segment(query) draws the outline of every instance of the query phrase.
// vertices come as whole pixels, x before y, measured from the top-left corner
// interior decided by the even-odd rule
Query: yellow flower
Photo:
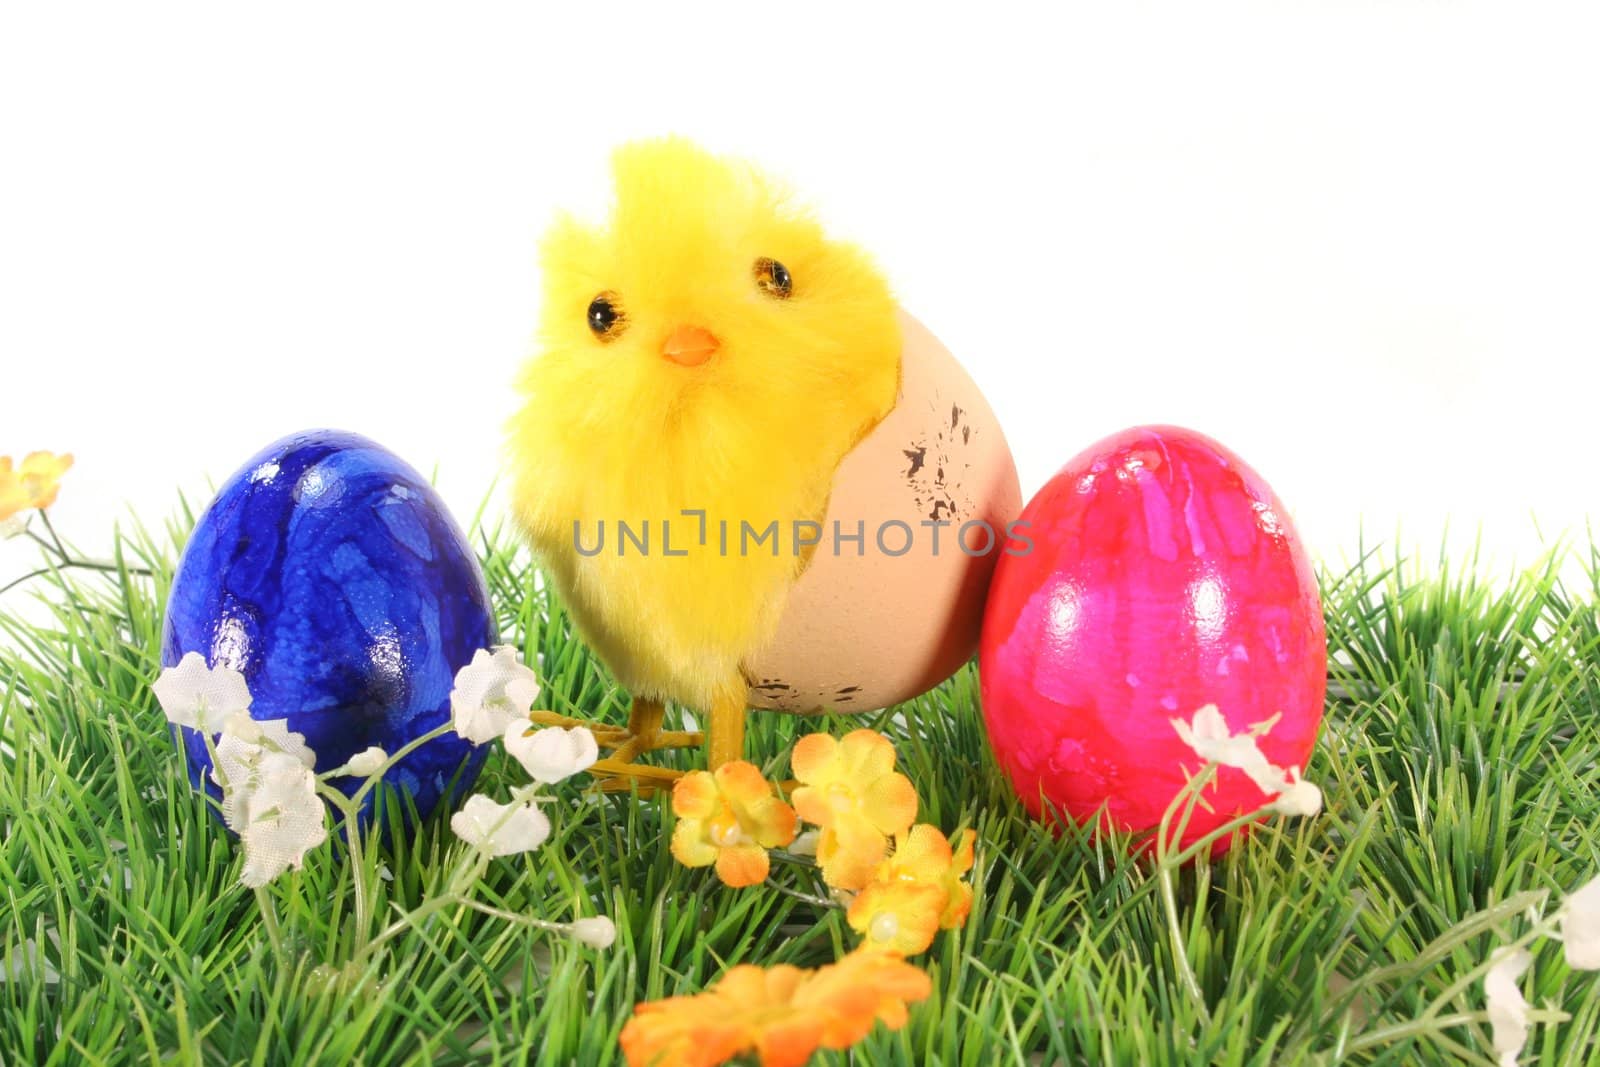
[[[619,1040],[629,1067],[710,1067],[746,1053],[755,1052],[762,1067],[800,1067],[819,1048],[841,1050],[857,1042],[880,1020],[893,1030],[905,1025],[908,1003],[924,999],[932,992],[929,976],[891,954],[860,950],[814,972],[782,964],[769,969],[748,965],[734,967],[704,993],[637,1005]]]
[[[673,791],[672,808],[679,819],[671,841],[672,855],[689,868],[715,865],[719,878],[732,888],[758,884],[766,878],[769,868],[767,849],[787,845],[796,837],[796,811],[776,796],[773,787],[755,766],[745,761],[733,761],[710,772],[694,771],[679,779]]]
[[[847,915],[850,926],[865,937],[865,946],[885,950],[904,956],[917,954],[929,948],[939,928],[940,917],[949,897],[939,886],[908,882],[885,882],[873,881],[851,903]]]
[[[22,485],[21,480],[11,469],[10,460],[6,457],[0,457],[0,524],[30,506],[28,494]]]
[[[954,849],[939,828],[923,823],[897,839],[895,852],[875,868],[871,880],[851,904],[846,916],[851,926],[865,937],[867,945],[909,955],[924,951],[930,946],[938,929],[950,929],[963,925],[971,908],[972,889],[960,878],[972,868],[974,855],[974,834],[969,830],[962,832]]]
[[[973,891],[971,885],[962,880],[962,876],[970,872],[974,864],[975,832],[967,828],[960,833],[953,851],[952,862],[943,875],[944,884],[949,894],[949,900],[941,917],[941,929],[953,929],[964,925],[971,910]]]
[[[46,508],[53,504],[58,494],[60,479],[74,462],[72,454],[55,455],[47,452],[34,452],[26,456],[15,469],[11,458],[0,456],[0,520],[26,508]]]
[[[813,733],[797,741],[791,758],[792,770],[801,785],[792,796],[799,817],[822,828],[816,854],[825,881],[832,887],[850,890],[860,889],[869,880],[874,867],[883,859],[890,838],[909,829],[918,809],[915,791],[907,777],[894,771],[895,753],[887,739],[872,730],[860,729],[837,741],[827,734]]]

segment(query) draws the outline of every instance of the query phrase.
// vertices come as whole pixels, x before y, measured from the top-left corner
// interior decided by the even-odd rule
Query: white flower
[[[229,719],[216,744],[216,761],[210,776],[223,791],[222,813],[227,826],[241,834],[248,821],[247,809],[251,795],[260,786],[260,773],[264,758],[275,753],[291,757],[309,770],[315,768],[315,753],[305,745],[303,735],[287,730],[287,719],[256,721],[237,716]]]
[[[600,949],[607,949],[614,943],[616,936],[615,925],[611,919],[602,916],[578,919],[568,924],[567,930],[570,936],[582,943]]]
[[[175,724],[196,729],[209,735],[221,732],[228,718],[235,713],[246,711],[251,703],[251,696],[242,674],[228,667],[209,668],[200,653],[190,652],[183,656],[178,666],[164,669],[152,688],[168,720]]]
[[[223,819],[239,836],[246,855],[240,881],[253,888],[266,884],[290,867],[300,868],[305,853],[325,841],[324,806],[316,792],[315,753],[305,745],[303,736],[287,730],[287,720],[254,721],[238,715],[230,717],[216,745],[216,762],[210,777],[223,789]]]
[[[504,734],[504,744],[508,753],[518,760],[537,783],[553,784],[588,769],[598,759],[598,744],[588,727],[548,727],[528,733],[528,723],[519,720],[511,722]]]
[[[291,867],[300,869],[306,852],[326,840],[324,822],[325,806],[317,794],[315,773],[297,757],[282,752],[268,751],[261,756],[252,788],[242,804],[244,827],[239,831],[245,854],[241,880],[248,887],[261,887]]]
[[[1270,762],[1259,749],[1255,732],[1231,733],[1216,705],[1206,705],[1195,712],[1192,724],[1181,719],[1170,720],[1182,740],[1204,760],[1240,770],[1263,792],[1274,798],[1269,807],[1276,812],[1287,815],[1315,815],[1321,810],[1322,798],[1320,790],[1315,784],[1301,780],[1298,767],[1286,771]],[[1257,731],[1265,733],[1269,724],[1258,724]]]
[[[1600,876],[1566,897],[1559,918],[1567,962],[1570,967],[1580,970],[1600,970]]]
[[[481,744],[503,734],[513,719],[527,717],[540,691],[534,672],[519,661],[517,651],[509,646],[500,646],[492,651],[477,650],[470,664],[457,672],[450,698],[454,728],[459,735],[476,745]]]
[[[1529,1007],[1518,986],[1518,980],[1532,963],[1532,955],[1524,950],[1507,951],[1502,949],[1497,951],[1484,978],[1487,1011],[1492,1031],[1492,1044],[1502,1067],[1515,1067],[1518,1056],[1526,1042],[1530,1024]]]
[[[1244,771],[1263,792],[1274,793],[1284,790],[1285,774],[1273,766],[1260,751],[1254,733],[1232,734],[1216,705],[1206,705],[1196,711],[1192,726],[1180,719],[1171,720],[1181,739],[1203,759]]]
[[[1248,733],[1233,735],[1216,705],[1210,704],[1195,711],[1192,725],[1180,719],[1171,720],[1181,739],[1204,760],[1242,769],[1265,760],[1257,747],[1255,737]]]
[[[222,811],[226,824],[239,835],[246,855],[240,880],[254,888],[265,884],[291,866],[301,866],[305,852],[325,840],[324,807],[316,792],[315,753],[306,746],[302,735],[288,731],[286,719],[255,721],[249,714],[251,695],[241,672],[225,667],[209,668],[201,655],[190,651],[175,668],[164,669],[152,688],[169,721],[217,737],[211,778],[223,791]]]
[[[277,752],[294,757],[308,768],[315,769],[315,753],[306,745],[303,734],[287,730],[287,719],[257,721],[245,718],[230,720],[216,742],[217,764],[212,773],[213,780],[225,789],[242,786],[265,752]],[[235,729],[247,725],[249,729]]]
[[[468,799],[463,808],[451,817],[451,829],[458,837],[491,856],[504,856],[534,850],[547,839],[551,831],[550,820],[531,803],[498,804],[480,793]]]
[[[1322,806],[1322,793],[1319,787],[1313,783],[1300,779],[1299,768],[1290,768],[1288,774],[1289,788],[1280,793],[1269,806],[1275,812],[1289,816],[1310,817],[1318,814]]]
[[[230,736],[238,741],[254,744],[260,744],[265,736],[260,724],[246,711],[239,711],[228,715],[222,724],[219,736]],[[268,720],[285,723],[287,720]]]
[[[1264,755],[1256,751],[1256,757],[1239,767],[1261,791],[1269,795],[1287,793],[1300,781],[1297,768],[1291,773],[1269,762]],[[1320,811],[1320,790],[1318,790],[1317,807]]]
[[[389,759],[388,755],[381,747],[373,746],[351,757],[346,765],[346,773],[351,776],[364,777],[369,777],[378,772]]]

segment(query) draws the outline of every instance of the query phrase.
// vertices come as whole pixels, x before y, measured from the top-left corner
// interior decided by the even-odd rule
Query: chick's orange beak
[[[680,326],[667,338],[662,348],[662,357],[682,366],[691,367],[703,364],[719,349],[720,343],[715,336],[703,328],[692,326]]]

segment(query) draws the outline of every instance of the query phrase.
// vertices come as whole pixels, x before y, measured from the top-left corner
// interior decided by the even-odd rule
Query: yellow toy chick
[[[748,693],[747,658],[771,639],[789,592],[810,558],[797,544],[749,551],[740,533],[822,520],[840,460],[895,406],[903,340],[887,282],[859,248],[833,240],[777,186],[747,165],[717,157],[679,138],[625,145],[614,155],[615,204],[603,227],[561,219],[542,244],[544,295],[538,352],[520,377],[525,403],[509,430],[515,514],[582,634],[633,698],[628,728],[595,731],[615,755],[594,768],[618,780],[668,781],[677,772],[639,765],[635,757],[654,748],[700,744],[702,735],[662,730],[663,706],[669,699],[709,714],[709,762],[712,768],[742,756]]]

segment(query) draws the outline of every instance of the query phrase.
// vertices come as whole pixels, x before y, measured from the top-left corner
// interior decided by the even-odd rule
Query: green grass
[[[818,1062],[875,1064],[1492,1063],[1475,972],[1495,946],[1529,928],[1528,908],[1588,881],[1600,868],[1600,637],[1595,580],[1573,590],[1547,571],[1512,582],[1442,565],[1397,571],[1370,562],[1323,579],[1332,659],[1327,725],[1308,773],[1327,793],[1322,817],[1271,822],[1222,859],[1179,870],[1170,914],[1149,863],[1130,860],[1120,842],[1050,834],[1023,814],[987,754],[971,667],[921,700],[871,721],[894,739],[930,822],[978,829],[977,901],[965,930],[941,935],[923,958],[936,990],[898,1034],[879,1029],[849,1057],[828,1053]],[[826,963],[855,942],[840,913],[770,887],[734,892],[670,859],[664,806],[626,796],[590,799],[568,782],[554,838],[535,854],[494,861],[474,896],[493,907],[551,920],[609,913],[619,925],[618,945],[604,952],[456,906],[401,929],[361,966],[344,966],[357,942],[349,864],[332,843],[268,889],[285,941],[275,953],[229,837],[190,790],[152,695],[164,594],[187,519],[160,540],[140,532],[119,540],[120,573],[71,572],[37,579],[54,621],[24,626],[11,610],[26,589],[0,600],[0,976],[0,1065],[159,1062],[222,1064],[617,1063],[617,1036],[635,1001],[700,990],[732,963]],[[621,721],[623,699],[534,586],[526,556],[488,538],[483,553],[505,639],[539,656],[552,706]],[[1554,943],[1543,945],[1525,989],[1533,1004],[1571,1017],[1536,1029],[1523,1062],[1578,1064],[1600,1060],[1600,1002],[1595,975],[1568,971]],[[374,888],[375,927],[443,892],[465,854],[442,816],[365,853],[369,884],[381,862],[393,876]],[[753,715],[748,750],[777,774],[796,731],[862,724]],[[811,868],[784,863],[775,879],[805,896],[824,892]],[[517,778],[496,751],[480,786],[502,797]],[[1176,942],[1199,990],[1187,988]]]

